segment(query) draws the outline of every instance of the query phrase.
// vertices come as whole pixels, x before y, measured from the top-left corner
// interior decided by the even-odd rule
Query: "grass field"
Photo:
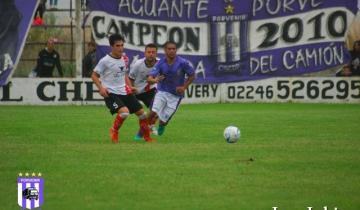
[[[182,105],[157,143],[149,144],[131,140],[137,129],[137,120],[135,116],[131,116],[122,127],[118,146],[111,144],[108,138],[108,129],[113,120],[104,106],[54,106],[50,107],[28,106],[0,106],[0,210],[18,209],[16,179],[19,172],[41,172],[45,182],[45,201],[42,210],[98,209],[105,210],[123,209],[128,210],[271,210],[274,205],[280,210],[306,210],[310,206],[315,210],[323,210],[325,205],[330,210],[360,210],[360,104],[349,105],[331,104],[210,104],[208,105]],[[235,144],[227,144],[222,137],[223,129],[230,124],[238,126],[242,133],[241,139]]]

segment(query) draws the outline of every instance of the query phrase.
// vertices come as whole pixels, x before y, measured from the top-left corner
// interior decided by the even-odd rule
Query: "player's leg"
[[[144,139],[146,140],[144,141],[151,142],[155,140],[151,138],[150,134],[150,130],[148,125],[147,116],[143,109],[141,109],[134,113],[138,116],[139,120],[139,126]]]
[[[143,139],[143,133],[141,128],[139,128],[136,135],[135,135],[134,139],[135,141],[139,141]],[[143,93],[139,94],[135,95],[135,96],[137,100],[143,102],[144,104],[143,99]]]
[[[153,101],[151,105],[150,112],[148,116],[148,121],[149,125],[154,125],[156,121],[158,118],[158,113],[162,113],[162,109],[163,110],[165,106],[166,108],[166,103],[165,92],[161,91],[158,91],[155,95]],[[159,122],[159,127],[161,124],[159,120]]]
[[[124,100],[125,103],[129,109],[130,113],[134,113],[138,116],[139,120],[139,126],[144,139],[148,142],[154,141],[152,140],[150,136],[150,131],[148,125],[146,113],[144,111],[141,105],[134,95],[131,94],[131,95],[126,96],[126,100]]]
[[[163,135],[164,131],[165,131],[165,127],[167,124],[168,123],[161,121],[163,120],[159,120],[159,125],[157,130],[157,134],[160,136]]]
[[[149,128],[152,134],[157,135],[158,135],[156,125],[155,126],[157,119],[158,121],[158,117],[156,112],[150,110],[150,111],[147,118],[148,118],[148,122]]]
[[[150,111],[151,109],[156,92],[156,88],[154,88],[149,91],[141,94],[141,100]],[[158,118],[156,114],[154,116],[154,113],[152,117],[151,117],[151,121],[148,122],[149,126],[150,129],[153,134],[157,135],[157,130],[155,126],[155,124]],[[151,112],[149,112],[149,114],[148,119],[150,115]]]
[[[112,127],[110,129],[110,133],[111,139],[113,142],[114,143],[118,143],[119,139],[118,135],[119,131],[120,128],[127,117],[128,117],[129,113],[129,109],[128,111],[127,107],[123,107],[119,109],[117,114],[114,120]]]
[[[123,123],[128,116],[129,115],[129,111],[127,107],[126,107],[121,99],[118,95],[110,94],[109,97],[105,98],[105,102],[107,106],[110,110],[111,114],[116,114],[115,118],[112,125],[110,129],[110,136],[113,143],[118,143],[118,132]]]
[[[166,100],[166,105],[159,113],[158,111],[159,120],[158,135],[161,136],[165,132],[165,128],[168,123],[177,110],[178,107],[181,101],[181,98],[172,94],[168,93],[166,93],[164,97]]]
[[[147,92],[141,93],[137,95],[135,95],[138,101],[141,101],[150,111],[150,106],[154,97],[155,93],[155,91],[151,91]],[[138,141],[143,139],[143,134],[141,129],[139,128],[138,132],[137,133],[134,138],[134,140]],[[157,135],[157,130],[155,126],[154,127],[155,122],[151,123],[153,124],[149,124],[150,131],[156,135]],[[156,133],[154,133],[154,131],[155,129]],[[153,90],[155,90],[154,88]]]
[[[158,116],[156,114],[153,118],[152,116],[152,120],[148,122],[151,133],[155,135],[158,135],[158,132],[156,126],[156,121],[158,120]]]

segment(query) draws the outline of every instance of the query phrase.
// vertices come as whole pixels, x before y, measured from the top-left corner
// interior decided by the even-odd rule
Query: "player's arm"
[[[135,79],[137,76],[137,67],[136,63],[130,66],[129,74],[127,75],[128,77],[128,85],[131,89],[132,91],[136,93],[138,91],[135,85]]]
[[[189,85],[193,82],[195,78],[195,74],[191,74],[193,75],[190,75],[187,79],[184,84],[184,88],[187,89]]]
[[[159,75],[155,76],[149,75],[147,78],[147,82],[150,84],[154,84],[159,82],[160,81],[164,80],[165,78],[165,76],[163,75]]]
[[[190,74],[184,83],[184,85],[182,86],[178,86],[176,89],[177,93],[181,94],[182,96],[185,92],[185,91],[188,87],[194,80],[195,78],[195,74],[192,74],[191,76]]]
[[[42,59],[43,61],[42,57],[43,57],[41,52],[43,51],[40,51],[38,55],[37,61],[35,69],[34,69],[37,74],[38,75],[40,71],[41,66],[42,68],[42,61],[43,63]]]
[[[186,72],[184,73],[188,76],[183,85],[176,88],[177,93],[183,95],[185,91],[188,87],[193,81],[195,78],[195,71],[191,64],[187,61],[188,62],[184,62],[182,66],[184,71]]]
[[[129,77],[129,60],[128,58],[124,53],[121,59],[124,61],[126,70],[125,76],[124,80],[125,78],[125,84],[132,92],[136,92],[137,91],[135,87],[134,87],[132,82],[131,81]]]
[[[134,85],[135,80],[133,78],[129,77],[128,76],[130,84],[132,87],[135,87],[135,83]]]
[[[180,94],[180,95],[184,95],[185,91],[194,80],[195,78],[195,71],[191,64],[188,62],[184,62],[182,66],[185,73],[188,77],[187,78],[182,86],[176,87],[176,92]]]
[[[155,66],[149,73],[147,78],[147,82],[151,85],[159,82],[165,79],[165,76],[162,74],[161,74],[159,66],[159,61]]]
[[[106,97],[108,97],[108,90],[103,86],[102,85],[100,79],[100,75],[94,71],[93,70],[91,77],[93,81],[97,87],[101,96]]]
[[[130,84],[129,86],[133,92],[134,90],[135,94],[138,90],[135,85],[135,79],[134,79],[129,76],[128,75],[128,79]]]
[[[125,74],[125,80],[126,84],[133,92],[137,92],[137,88],[135,87],[133,82],[130,78],[128,74]]]

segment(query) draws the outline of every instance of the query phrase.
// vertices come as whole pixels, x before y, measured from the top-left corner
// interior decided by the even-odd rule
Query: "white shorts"
[[[181,98],[180,96],[177,96],[167,92],[162,91],[158,91],[155,96],[154,99],[151,110],[154,112],[156,112],[160,120],[164,122],[167,123],[176,111],[179,104],[180,104]]]

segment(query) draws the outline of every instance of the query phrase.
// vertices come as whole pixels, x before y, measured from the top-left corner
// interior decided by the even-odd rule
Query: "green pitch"
[[[325,205],[330,210],[356,210],[360,209],[360,111],[359,104],[352,105],[300,104],[211,104],[209,105],[182,105],[170,123],[162,137],[157,138],[157,143],[150,144],[132,141],[138,127],[136,117],[132,115],[125,123],[120,132],[120,142],[117,146],[110,143],[108,132],[112,119],[104,106],[56,106],[51,107],[25,106],[0,106],[0,209],[20,209],[17,204],[17,189],[16,180],[19,172],[41,172],[45,182],[43,210],[99,209],[106,210],[122,209],[129,210],[270,210],[276,206],[280,210],[305,210],[311,206],[315,210],[323,210]],[[235,144],[227,144],[222,136],[223,130],[227,125],[237,125],[241,130],[241,139]]]

